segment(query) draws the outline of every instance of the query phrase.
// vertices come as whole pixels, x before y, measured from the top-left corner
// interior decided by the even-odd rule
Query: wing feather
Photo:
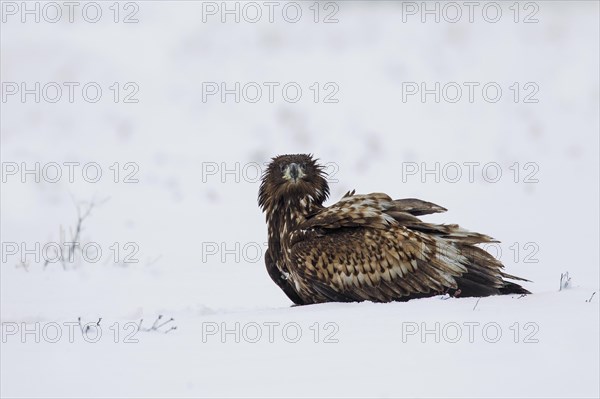
[[[446,211],[441,206],[415,199],[393,200],[385,194],[355,195],[350,191],[337,203],[314,214],[291,233],[291,266],[303,296],[312,297],[315,302],[328,301],[354,301],[365,300],[382,301],[401,300],[457,290],[461,284],[474,292],[493,293],[505,286],[502,264],[488,253],[473,244],[495,242],[491,237],[463,229],[456,225],[440,225],[423,222],[415,216]]]
[[[305,240],[298,240],[292,248],[292,259],[296,259],[298,264],[310,263],[312,267],[298,267],[296,271],[303,289],[318,296],[324,296],[323,300],[337,300],[341,297],[363,300],[388,301],[414,295],[428,294],[432,292],[443,292],[444,288],[456,288],[455,278],[462,275],[467,269],[442,259],[436,259],[436,248],[431,248],[427,245],[436,245],[435,240],[429,240],[420,233],[410,231],[402,226],[395,226],[386,230],[367,228],[349,228],[334,230],[327,234]],[[318,288],[314,287],[314,270],[320,268],[324,271]],[[415,245],[403,245],[408,241],[422,242],[428,251],[417,252]],[[368,242],[375,242],[378,249],[373,250]],[[328,289],[324,290],[321,284],[327,285]]]

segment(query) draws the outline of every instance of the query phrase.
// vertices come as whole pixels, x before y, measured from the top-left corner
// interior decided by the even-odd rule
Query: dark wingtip
[[[499,289],[500,293],[504,295],[509,294],[517,294],[528,295],[532,293],[520,285],[512,282],[505,282],[503,287]],[[521,280],[528,281],[528,280],[521,279]]]

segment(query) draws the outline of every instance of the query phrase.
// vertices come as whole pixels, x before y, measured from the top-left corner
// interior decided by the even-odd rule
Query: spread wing
[[[386,301],[407,299],[440,293],[462,291],[464,296],[476,296],[500,293],[506,284],[516,284],[504,282],[503,277],[513,277],[502,273],[502,264],[485,251],[472,244],[493,241],[490,237],[464,230],[455,225],[438,225],[423,222],[415,216],[446,211],[440,206],[415,199],[393,200],[385,194],[354,195],[349,192],[342,200],[328,208],[322,210],[300,225],[290,236],[292,269],[298,277],[300,290],[314,302],[331,301]]]

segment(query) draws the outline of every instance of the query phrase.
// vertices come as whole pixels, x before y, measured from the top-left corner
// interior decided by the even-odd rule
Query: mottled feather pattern
[[[529,293],[516,283],[508,282],[503,278],[524,280],[504,273],[502,263],[475,244],[495,242],[491,237],[463,229],[455,224],[434,224],[421,221],[417,216],[447,211],[443,207],[413,198],[394,200],[382,193],[358,195],[352,190],[330,207],[323,207],[322,203],[329,191],[322,174],[323,170],[310,156],[301,154],[274,157],[264,177],[258,201],[267,215],[269,234],[269,249],[265,261],[271,277],[296,304],[307,304],[334,301],[399,301],[446,293],[458,296],[479,296],[508,293]],[[297,179],[290,176],[302,175]]]
[[[311,291],[311,282],[315,279],[325,282],[336,292],[348,293],[353,292],[352,300],[366,300],[389,301],[413,294],[443,293],[445,287],[456,288],[456,284],[453,278],[461,275],[467,271],[463,264],[468,261],[456,251],[437,252],[436,241],[402,227],[394,227],[386,230],[376,229],[341,229],[333,233],[298,241],[292,248],[289,263],[297,265],[294,276],[298,281],[298,291],[307,293],[317,302],[323,302],[329,299]]]

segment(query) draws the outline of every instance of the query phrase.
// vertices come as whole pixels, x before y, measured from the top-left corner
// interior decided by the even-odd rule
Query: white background
[[[1,319],[3,326],[0,393],[6,397],[171,396],[322,396],[599,397],[598,295],[599,279],[599,134],[599,7],[596,1],[502,3],[499,21],[487,2],[478,3],[470,23],[469,8],[459,1],[460,19],[443,3],[427,2],[440,15],[422,14],[424,3],[358,2],[321,3],[316,24],[313,2],[298,2],[302,15],[297,23],[286,22],[279,2],[270,23],[266,4],[258,2],[263,17],[253,24],[254,11],[239,2],[240,22],[231,14],[222,22],[221,3],[142,1],[120,9],[116,24],[113,2],[98,2],[103,14],[97,23],[86,22],[79,2],[72,24],[61,1],[62,19],[53,24],[54,11],[39,2],[40,22],[32,15],[8,12],[4,1],[1,30],[1,154],[3,169],[1,196]],[[329,304],[295,308],[268,277],[262,259],[267,230],[256,200],[259,184],[255,173],[274,155],[307,152],[329,164],[332,203],[349,190],[387,193],[394,198],[417,197],[450,209],[427,220],[455,224],[499,238],[500,257],[508,272],[533,280],[525,285],[534,295],[441,300],[437,298],[390,304]],[[103,251],[102,261],[44,265],[28,255],[25,265],[5,251],[7,243],[24,243],[27,248],[61,241],[61,226],[68,238],[77,221],[77,208],[94,199],[99,203],[85,221],[81,242],[98,242]],[[271,104],[265,91],[257,103],[210,95],[203,102],[203,82],[248,83],[295,82],[304,90],[298,103],[286,102],[278,88]],[[78,167],[71,184],[65,166],[59,183],[21,173],[22,167],[35,168],[35,163],[98,162],[104,174],[98,183],[87,183]],[[72,104],[65,89],[58,103],[6,94],[7,81],[33,88],[36,82],[79,82]],[[43,326],[78,321],[103,319],[101,341],[88,344],[77,328],[74,343],[69,343],[67,327],[58,343],[44,342]],[[402,100],[406,82],[426,83],[428,88],[455,82],[464,88],[460,101],[416,95]],[[137,343],[124,343],[124,323],[135,322],[149,328],[158,315],[176,319],[158,331],[136,333]],[[111,244],[135,243],[137,263],[113,262]],[[114,102],[111,84],[135,83],[137,103]],[[113,163],[138,165],[137,183],[114,182]],[[337,84],[336,103],[314,102],[310,85]],[[104,89],[99,102],[89,104],[81,95],[81,86],[94,81]],[[491,81],[504,90],[498,102],[485,101],[480,88]],[[287,323],[297,323],[303,333],[297,344],[280,330]],[[503,176],[493,184],[481,168],[490,162],[499,165]],[[502,335],[498,342],[481,332],[485,323],[496,323]],[[537,86],[536,103],[523,103],[524,83]],[[450,162],[463,166],[460,180],[442,173]],[[22,335],[23,324],[40,327],[41,343],[35,343],[35,334]],[[559,292],[560,276],[569,271],[572,287]],[[325,342],[325,323],[335,329],[335,342]],[[527,162],[534,165],[536,182],[526,182]],[[472,182],[464,162],[479,162]],[[265,323],[280,323],[271,343]],[[465,82],[479,83],[471,103]],[[109,327],[116,322],[122,330],[117,344]],[[518,103],[510,87],[517,81],[522,86]],[[465,323],[480,323],[471,340]],[[338,23],[323,23],[324,17],[334,11]],[[423,336],[423,328],[434,329],[437,322],[441,332]],[[121,22],[133,10],[138,23]],[[439,175],[420,173],[439,164]],[[15,163],[20,168],[16,176],[5,172]],[[263,339],[251,342],[257,324]],[[240,332],[221,335],[221,327],[236,329]],[[406,168],[417,165],[419,173],[408,176]],[[402,334],[416,325],[420,330],[413,335]],[[205,333],[216,325],[220,329],[214,336]],[[519,177],[509,167],[519,162]],[[214,5],[218,14],[202,13]],[[523,23],[530,13],[537,22]],[[456,325],[462,335],[453,342]],[[20,330],[8,336],[9,325]]]

